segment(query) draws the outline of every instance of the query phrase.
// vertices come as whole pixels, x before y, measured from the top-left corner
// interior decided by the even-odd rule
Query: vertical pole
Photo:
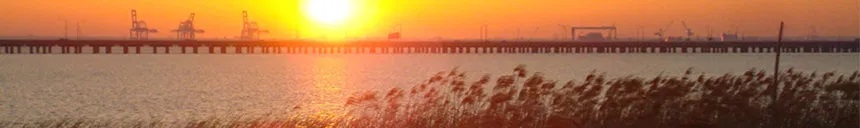
[[[778,98],[779,96],[778,90],[779,84],[779,66],[780,58],[782,43],[784,24],[782,21],[780,24],[780,29],[778,37],[778,39],[775,50],[776,54],[775,58],[774,75],[774,80],[771,86],[771,90],[769,90],[772,95],[773,103],[769,106],[771,106],[771,112],[772,118],[771,116],[772,122],[771,121],[772,126],[770,127],[781,127],[782,123],[780,111],[779,102]]]
[[[784,28],[784,24],[785,23],[781,22],[779,32],[778,39],[775,50],[776,54],[775,58],[774,75],[774,85],[777,85],[779,81],[779,76],[778,78],[779,72],[779,67],[781,52],[783,33]],[[776,98],[776,96],[778,95],[774,94],[774,98]]]
[[[66,20],[64,20],[64,38],[62,39],[68,39],[68,21]]]
[[[94,54],[99,53],[101,53],[102,52],[100,47],[98,46],[93,46],[94,52],[93,51]]]
[[[76,23],[76,40],[80,40],[80,31],[81,33],[80,27],[80,23],[78,23],[80,22]]]

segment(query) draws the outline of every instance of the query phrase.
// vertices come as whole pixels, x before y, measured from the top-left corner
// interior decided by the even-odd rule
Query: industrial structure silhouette
[[[765,53],[781,51],[791,53],[839,53],[846,52],[855,53],[860,52],[860,39],[835,41],[819,40],[796,41],[780,43],[773,41],[756,41],[740,40],[737,32],[730,34],[723,33],[719,41],[712,42],[709,36],[707,42],[693,40],[694,31],[688,27],[686,22],[682,21],[684,36],[671,37],[666,34],[672,22],[661,28],[654,35],[658,37],[658,41],[626,41],[617,39],[618,28],[614,26],[580,26],[558,25],[564,28],[569,28],[571,36],[568,41],[542,41],[520,40],[506,41],[502,40],[492,41],[488,39],[488,25],[481,25],[481,40],[471,41],[401,41],[402,26],[395,26],[389,34],[387,41],[353,41],[333,44],[302,40],[282,41],[260,41],[260,35],[270,32],[259,27],[257,23],[250,20],[247,11],[242,11],[243,25],[238,41],[223,40],[217,41],[209,40],[200,41],[196,40],[197,34],[206,32],[195,25],[195,13],[191,13],[187,19],[180,22],[177,28],[170,31],[176,33],[176,40],[161,40],[149,41],[149,33],[158,33],[158,29],[150,28],[144,20],[138,19],[137,10],[131,10],[131,26],[128,40],[69,40],[65,37],[58,40],[0,40],[0,53],[13,54],[21,54],[27,51],[32,54],[51,54],[53,48],[60,47],[60,54],[78,54],[83,53],[83,47],[91,47],[94,54],[111,53],[114,47],[121,47],[124,54],[135,53],[141,53],[141,47],[151,47],[153,54],[158,53],[159,49],[164,49],[164,53],[170,53],[170,48],[180,48],[182,53],[189,53],[185,50],[190,47],[193,53],[199,53],[198,48],[208,48],[208,53],[228,53],[226,48],[235,48],[234,53],[254,53],[257,48],[264,53],[288,53],[295,54],[318,53],[434,53],[442,54],[460,53],[480,53],[484,54],[503,53],[523,54],[528,53],[644,53]],[[591,31],[583,35],[578,35],[577,31]],[[775,47],[780,44],[784,47]]]

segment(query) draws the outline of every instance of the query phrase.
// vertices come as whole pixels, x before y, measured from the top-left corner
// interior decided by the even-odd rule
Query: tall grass
[[[146,121],[137,120],[125,121],[106,121],[81,119],[51,120],[24,123],[16,122],[0,122],[0,126],[13,127],[176,127],[198,128],[219,127],[231,128],[324,127],[582,127],[586,128],[599,127],[856,127],[860,126],[860,80],[858,72],[848,75],[838,75],[834,73],[806,73],[789,70],[779,76],[779,86],[773,86],[773,76],[761,70],[752,69],[738,75],[728,74],[717,76],[694,75],[692,69],[679,76],[660,76],[645,78],[631,76],[612,78],[593,72],[582,80],[573,80],[562,82],[547,79],[541,72],[531,73],[521,64],[509,73],[496,77],[484,75],[473,81],[467,81],[467,75],[455,69],[435,75],[421,84],[406,88],[394,88],[383,92],[369,91],[355,94],[347,99],[345,109],[350,110],[346,115],[285,116],[289,118],[215,118],[184,122]]]
[[[494,80],[488,75],[482,76],[478,81],[466,82],[466,74],[455,70],[439,73],[424,83],[407,89],[395,88],[383,93],[370,92],[358,94],[350,98],[347,104],[354,108],[354,115],[359,115],[357,122],[360,126],[383,127],[856,127],[860,126],[858,115],[858,106],[860,75],[856,71],[848,76],[831,73],[808,73],[796,72],[791,69],[780,75],[779,86],[773,86],[773,75],[769,75],[764,71],[752,69],[739,75],[728,74],[720,76],[693,75],[691,69],[681,76],[659,76],[647,79],[638,77],[607,78],[603,75],[592,72],[582,81],[569,81],[562,83],[547,79],[540,73],[530,73],[521,65],[514,69],[513,73],[500,76]]]

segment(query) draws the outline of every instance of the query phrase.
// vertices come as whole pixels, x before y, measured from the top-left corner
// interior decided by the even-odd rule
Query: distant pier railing
[[[103,54],[139,54],[143,53],[162,54],[180,53],[185,54],[256,54],[260,53],[269,54],[540,54],[604,53],[764,53],[775,52],[776,41],[744,42],[468,42],[446,41],[410,42],[390,42],[386,41],[370,42],[353,42],[335,43],[304,41],[158,41],[136,40],[0,40],[0,54],[80,54],[84,53]],[[804,41],[782,42],[782,52],[791,53],[860,53],[860,41]]]

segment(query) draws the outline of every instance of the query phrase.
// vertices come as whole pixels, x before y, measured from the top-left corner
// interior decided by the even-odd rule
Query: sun
[[[329,25],[333,25],[342,24],[348,20],[353,14],[354,3],[352,3],[352,0],[306,0],[303,6],[305,15],[314,21],[318,23]]]

